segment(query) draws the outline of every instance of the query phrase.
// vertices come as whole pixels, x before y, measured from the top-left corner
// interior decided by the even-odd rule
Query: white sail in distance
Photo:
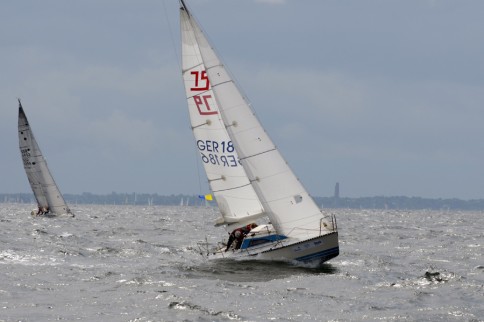
[[[239,162],[239,158],[222,120],[200,52],[194,29],[198,28],[188,11],[181,9],[180,14],[182,49],[182,71],[192,130],[196,140],[196,145],[206,173],[211,190],[223,217],[217,220],[216,225],[224,225],[239,227],[247,224],[264,215],[264,209],[251,184],[244,169]]]
[[[186,15],[194,32],[208,81],[210,82],[212,99],[217,104],[219,113],[241,161],[251,183],[265,210],[277,232],[286,236],[301,240],[318,236],[332,231],[331,223],[327,220],[286,162],[258,120],[245,97],[241,93],[237,86],[196,22],[191,15]],[[182,0],[182,17],[184,4]]]
[[[19,135],[19,147],[25,171],[36,200],[40,208],[48,208],[50,213],[58,215],[67,214],[72,214],[66,203],[53,178],[32,131],[20,101],[19,99],[18,133]]]

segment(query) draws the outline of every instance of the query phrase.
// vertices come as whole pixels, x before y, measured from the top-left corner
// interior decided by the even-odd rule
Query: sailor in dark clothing
[[[254,223],[253,223],[244,227],[238,228],[233,231],[230,233],[229,238],[225,252],[226,251],[228,251],[230,247],[235,240],[237,241],[235,248],[236,249],[240,249],[242,242],[245,237],[250,231],[252,229],[258,226]]]

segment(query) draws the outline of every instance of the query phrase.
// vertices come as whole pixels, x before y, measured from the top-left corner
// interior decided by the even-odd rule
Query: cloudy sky
[[[414,196],[434,198],[484,199],[484,1],[410,0],[393,1],[275,0],[187,0],[188,4],[250,100],[261,121],[293,169],[313,196],[332,196],[336,181],[340,183],[341,196]],[[64,193],[83,193],[139,192],[167,194],[208,192],[190,128],[180,69],[179,14],[177,0],[19,0],[0,2],[0,193],[30,192],[18,149],[17,124],[17,97],[20,97],[36,137],[58,184]]]

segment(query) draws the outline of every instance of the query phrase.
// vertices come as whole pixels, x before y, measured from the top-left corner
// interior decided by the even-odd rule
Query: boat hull
[[[278,248],[264,251],[258,256],[262,259],[275,260],[288,258],[287,259],[307,264],[321,264],[339,255],[338,233],[334,232],[329,234],[285,246]]]
[[[295,242],[288,240],[284,240],[271,243],[260,246],[252,247],[244,249],[224,251],[223,249],[219,249],[213,252],[205,254],[209,260],[226,259],[252,259],[276,261],[296,262],[313,266],[318,266],[327,261],[339,255],[338,232],[331,233],[306,240]]]

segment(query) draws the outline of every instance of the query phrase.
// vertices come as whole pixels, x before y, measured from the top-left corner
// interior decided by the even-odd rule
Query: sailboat
[[[19,147],[25,171],[29,182],[38,205],[38,208],[33,210],[31,213],[33,216],[38,215],[45,215],[49,216],[56,215],[65,215],[74,216],[65,201],[51,174],[30,126],[19,98],[18,132],[19,136]]]
[[[318,207],[288,165],[264,129],[252,110],[248,101],[241,93],[236,83],[228,72],[183,0],[180,0],[180,19],[182,50],[182,71],[191,125],[212,193],[222,216],[214,222],[216,226],[223,225],[230,234],[229,245],[221,243],[215,246],[201,244],[201,254],[210,259],[258,259],[276,261],[288,261],[314,265],[319,265],[339,255],[338,233],[336,219],[333,215],[325,215]],[[238,238],[236,243],[230,244],[230,240]]]

